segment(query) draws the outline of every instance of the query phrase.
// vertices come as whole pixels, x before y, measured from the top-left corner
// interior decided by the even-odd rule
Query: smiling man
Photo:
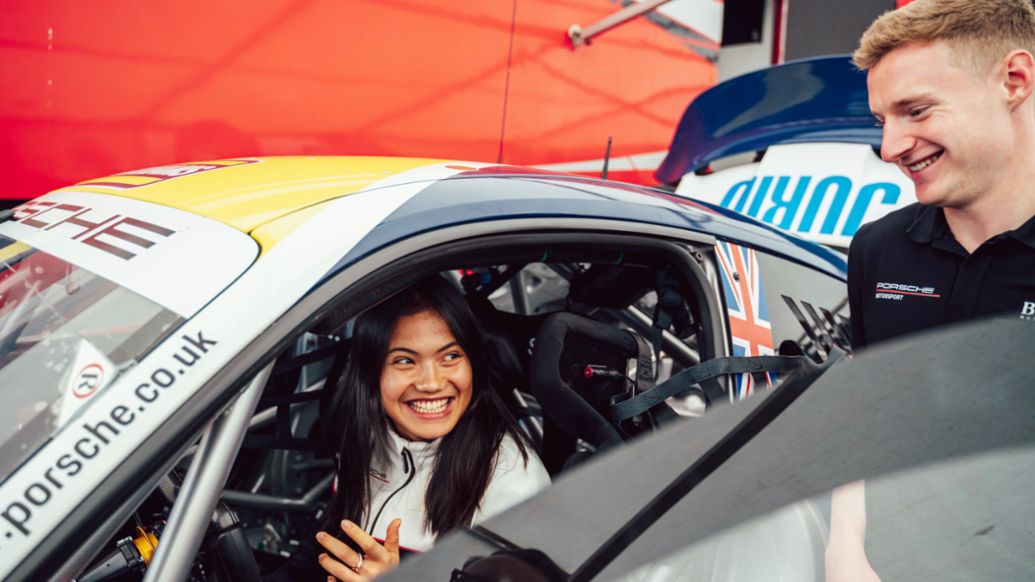
[[[994,315],[1035,320],[1035,98],[1035,13],[1029,0],[918,0],[880,17],[866,30],[852,59],[867,75],[870,109],[883,131],[881,158],[896,165],[914,182],[919,202],[860,228],[849,249],[848,279],[854,348],[860,348],[916,331],[961,320]],[[833,491],[826,561],[826,579],[830,582],[871,582],[879,580],[880,563],[872,564],[865,550],[867,519],[864,482],[858,481]]]
[[[918,0],[901,9],[883,14],[867,29],[853,58],[858,67],[867,71],[870,109],[883,129],[882,159],[897,165],[914,183],[919,202],[860,228],[849,250],[849,295],[856,348],[926,328],[974,317],[1001,315],[1035,320],[1035,106],[1032,94],[1035,83],[1035,15],[1030,0]]]

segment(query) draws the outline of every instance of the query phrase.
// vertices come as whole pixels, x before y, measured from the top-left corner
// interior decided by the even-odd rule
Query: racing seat
[[[529,387],[530,349],[537,330],[546,315],[525,316],[498,310],[487,298],[477,295],[468,295],[467,300],[477,320],[487,347],[491,365],[491,373],[502,398],[517,420],[520,427],[537,453],[542,453],[543,431],[540,419],[542,415],[538,402],[525,397],[530,393]]]
[[[530,389],[544,411],[544,444],[543,461],[550,473],[555,474],[586,459],[594,452],[621,444],[625,435],[644,430],[654,425],[650,412],[623,426],[609,421],[611,402],[617,396],[642,392],[653,386],[653,353],[648,343],[637,334],[572,313],[561,312],[550,315],[543,321],[536,334],[530,369]],[[629,359],[636,361],[635,380],[628,378]]]

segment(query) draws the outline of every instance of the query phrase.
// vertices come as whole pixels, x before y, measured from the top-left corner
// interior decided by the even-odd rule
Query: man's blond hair
[[[884,13],[874,21],[861,38],[859,46],[853,55],[853,61],[860,70],[867,70],[874,66],[889,52],[911,43],[947,42],[960,60],[959,64],[969,66],[976,72],[985,73],[997,62],[1013,50],[1022,49],[1035,54],[1035,11],[1030,0],[917,0],[901,8]]]

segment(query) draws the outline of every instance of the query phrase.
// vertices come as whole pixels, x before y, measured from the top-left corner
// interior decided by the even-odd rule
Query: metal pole
[[[154,556],[145,574],[144,582],[181,581],[187,578],[212,516],[235,457],[246,432],[251,418],[273,366],[273,361],[257,374],[226,412],[215,419],[203,435],[184,482],[180,489]]]
[[[662,345],[665,352],[670,355],[679,355],[682,363],[690,362],[694,365],[700,363],[700,354],[667,330],[662,331]],[[635,306],[630,306],[621,310],[616,310],[617,315],[641,334],[649,334],[653,325],[652,318]]]
[[[515,309],[519,315],[530,315],[531,311],[528,298],[525,287],[524,271],[519,271],[509,282]]]
[[[630,20],[652,11],[672,0],[647,0],[642,2],[632,4],[594,23],[583,28],[576,24],[571,25],[568,30],[568,37],[574,47],[590,43],[593,37],[597,36]]]
[[[336,476],[332,471],[312,487],[300,499],[241,491],[227,490],[222,492],[222,498],[236,507],[274,511],[297,512],[310,512],[315,514],[319,506],[318,501],[329,492]]]

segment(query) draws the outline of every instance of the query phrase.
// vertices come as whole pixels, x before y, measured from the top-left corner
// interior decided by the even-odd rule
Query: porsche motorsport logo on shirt
[[[940,294],[937,294],[934,287],[907,284],[883,282],[878,282],[876,286],[875,295],[875,299],[901,301],[907,297],[936,298],[940,298]]]

